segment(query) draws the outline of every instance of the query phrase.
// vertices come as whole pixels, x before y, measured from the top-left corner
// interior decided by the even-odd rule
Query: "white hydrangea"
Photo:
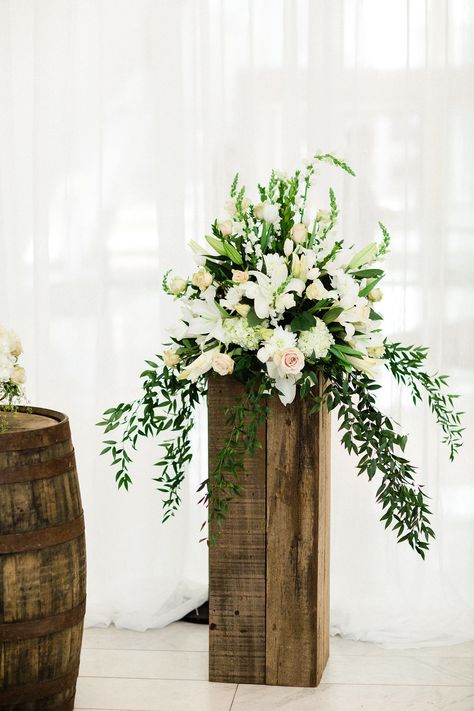
[[[236,344],[247,350],[255,350],[258,348],[260,339],[260,327],[250,327],[246,318],[230,318],[224,320],[223,324],[226,342]]]
[[[312,328],[301,333],[297,343],[298,347],[306,357],[324,358],[327,354],[331,345],[334,344],[334,339],[324,322],[320,319],[316,317],[316,325]]]

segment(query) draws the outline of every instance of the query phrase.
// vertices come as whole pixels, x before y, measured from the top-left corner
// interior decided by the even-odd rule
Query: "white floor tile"
[[[239,685],[231,711],[445,711],[472,711],[474,707],[474,688],[407,686],[395,686],[331,685],[323,684],[316,689],[301,689],[278,687]]]
[[[196,681],[171,681],[140,679],[119,679],[80,677],[78,681],[75,708],[95,710],[100,709],[112,709],[119,711],[229,711],[236,689],[235,685],[218,684]]]
[[[80,672],[80,676],[148,679],[159,679],[208,680],[208,652],[202,652],[139,650],[84,649],[82,653]]]
[[[83,649],[118,649],[159,650],[208,651],[208,626],[181,622],[176,622],[162,629],[148,630],[144,632],[138,632],[122,629],[118,629],[113,626],[105,628],[89,628],[84,631]]]
[[[421,657],[430,656],[453,657],[469,657],[474,658],[474,642],[468,642],[450,646],[443,646],[416,648],[400,649],[386,649],[378,645],[371,643],[345,639],[335,636],[330,639],[331,656],[342,654],[347,655],[408,656],[414,656]]]
[[[439,685],[458,686],[474,685],[474,659],[468,658],[422,657],[393,655],[333,655],[329,660],[322,679],[323,683],[338,684]]]

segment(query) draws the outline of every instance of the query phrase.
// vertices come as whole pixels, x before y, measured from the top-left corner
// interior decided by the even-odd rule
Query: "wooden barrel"
[[[2,413],[7,419],[8,430],[0,435],[0,708],[4,711],[68,711],[74,708],[75,689],[79,666],[86,592],[86,562],[83,513],[68,418],[61,413],[37,408],[21,408],[18,413]]]

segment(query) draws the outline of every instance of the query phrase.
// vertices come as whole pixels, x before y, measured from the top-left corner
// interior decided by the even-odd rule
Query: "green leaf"
[[[353,272],[352,276],[362,279],[363,278],[372,278],[377,277],[382,275],[383,277],[384,272],[382,269],[374,268],[365,269]]]
[[[228,242],[223,242],[224,250],[226,255],[235,263],[239,265],[243,264],[242,258],[240,254],[234,246]]]
[[[316,325],[316,320],[314,316],[308,311],[304,311],[293,318],[290,325],[290,329],[294,332],[306,331],[310,329]]]
[[[364,297],[368,295],[377,284],[379,283],[383,276],[383,274],[382,274],[366,285],[363,289],[359,291],[359,295],[360,297]]]
[[[247,321],[249,325],[249,326],[254,327],[259,326],[262,322],[263,320],[259,318],[256,314],[255,309],[251,308],[247,316]]]
[[[327,312],[321,316],[322,320],[326,323],[328,323],[335,320],[344,310],[342,307],[334,307],[330,309]]]
[[[224,244],[223,241],[215,237],[210,236],[206,236],[205,238],[206,240],[210,245],[219,254],[223,256],[228,256],[225,250]]]

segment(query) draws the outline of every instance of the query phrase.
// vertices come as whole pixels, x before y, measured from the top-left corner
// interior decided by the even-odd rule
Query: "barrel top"
[[[6,431],[10,433],[22,431],[42,429],[56,424],[59,421],[47,416],[34,413],[22,412],[9,412],[4,414],[4,418],[6,422]]]
[[[66,438],[69,432],[68,419],[65,414],[55,411],[41,408],[20,406],[15,413],[0,409],[0,413],[6,420],[6,430],[0,433],[0,451],[23,449],[31,447],[48,445]]]

